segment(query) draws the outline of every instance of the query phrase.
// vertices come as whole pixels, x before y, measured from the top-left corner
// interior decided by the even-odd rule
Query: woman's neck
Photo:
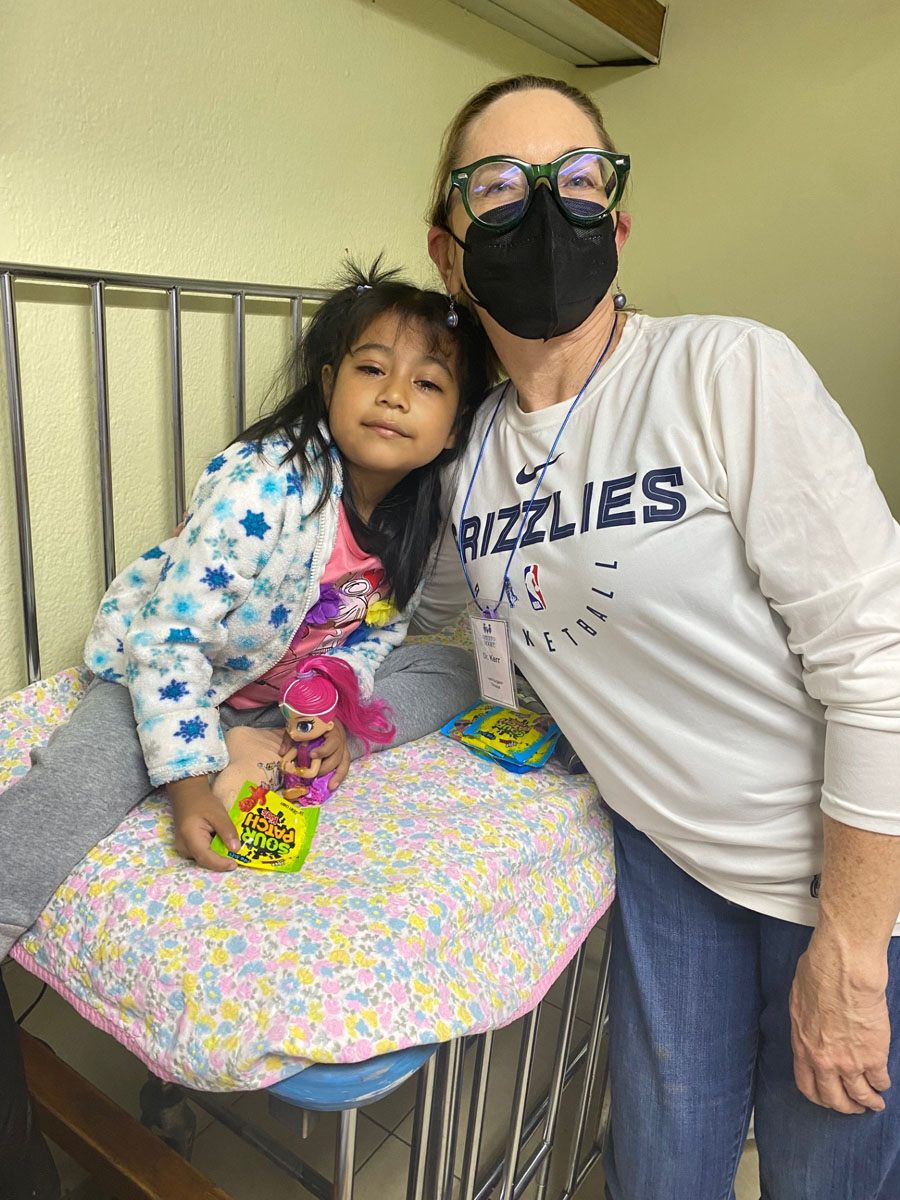
[[[523,339],[512,335],[486,314],[481,315],[493,345],[517,392],[519,407],[526,412],[541,410],[570,398],[578,393],[591,371],[613,328],[616,316],[611,297],[607,296],[581,325],[570,333],[546,341]],[[606,359],[614,353],[625,324],[624,315],[620,315]]]

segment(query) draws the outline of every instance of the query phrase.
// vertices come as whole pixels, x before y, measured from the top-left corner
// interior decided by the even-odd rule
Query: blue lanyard
[[[609,351],[617,327],[618,317],[616,313],[612,328],[604,348],[578,393],[572,402],[558,430],[529,500],[524,508],[516,540],[507,560],[501,585],[499,598],[494,608],[486,607],[481,608],[482,615],[488,619],[496,619],[496,614],[509,586],[509,574],[514,557],[519,548],[531,507],[543,482],[544,477],[554,455],[555,450],[570,417]],[[457,546],[466,581],[474,601],[478,604],[478,593],[472,582],[466,565],[462,541],[466,510],[489,437],[510,385],[508,380],[495,407],[480,447],[474,470],[463,502],[457,532]]]

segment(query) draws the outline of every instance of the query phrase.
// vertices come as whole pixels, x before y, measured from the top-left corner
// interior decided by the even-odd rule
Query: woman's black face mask
[[[463,265],[469,293],[504,329],[521,338],[547,340],[570,332],[583,323],[610,288],[618,270],[614,217],[608,213],[595,227],[573,225],[560,210],[548,187],[537,187],[524,219],[510,230],[496,233],[473,223],[468,228],[465,241],[452,235],[464,250]]]

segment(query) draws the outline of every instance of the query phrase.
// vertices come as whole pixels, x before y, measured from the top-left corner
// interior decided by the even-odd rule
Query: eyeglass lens
[[[500,161],[481,164],[468,179],[468,202],[473,215],[487,225],[505,225],[514,222],[522,216],[528,204],[529,186],[527,177],[521,168],[512,163]],[[595,154],[575,152],[560,163],[557,180],[559,198],[562,206],[574,216],[581,218],[598,217],[605,213],[616,186],[615,170],[608,160]]]

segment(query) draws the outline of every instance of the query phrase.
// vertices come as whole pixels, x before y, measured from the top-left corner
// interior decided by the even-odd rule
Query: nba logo
[[[532,564],[525,568],[524,575],[524,585],[533,609],[537,611],[541,611],[545,610],[546,606],[538,581],[538,568],[537,564]]]

